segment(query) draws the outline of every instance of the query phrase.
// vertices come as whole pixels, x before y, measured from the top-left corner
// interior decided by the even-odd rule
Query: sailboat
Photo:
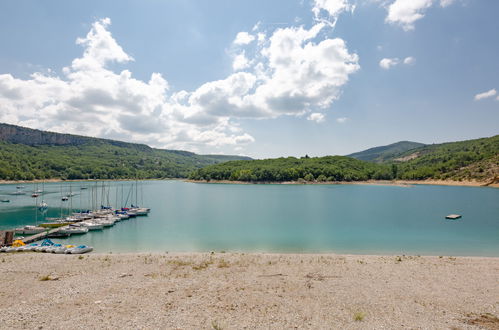
[[[43,211],[48,209],[48,204],[44,201],[42,200],[40,204],[38,204],[38,210]]]

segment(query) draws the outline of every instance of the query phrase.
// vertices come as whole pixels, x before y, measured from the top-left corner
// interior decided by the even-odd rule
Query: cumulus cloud
[[[414,57],[410,56],[408,57],[406,57],[403,61],[403,63],[407,65],[411,65],[415,64],[416,60]]]
[[[398,25],[402,27],[406,31],[414,30],[415,26],[415,22],[421,19],[425,16],[427,10],[435,4],[439,2],[441,8],[446,8],[455,2],[455,0],[396,0],[387,5],[387,1],[377,0],[372,0],[378,2],[387,8],[388,14],[385,20],[388,23]]]
[[[232,66],[234,71],[244,70],[245,69],[249,67],[250,65],[249,61],[245,55],[245,52],[242,52],[234,57],[233,64]]]
[[[28,79],[18,79],[9,74],[0,74],[0,101],[2,105],[0,121],[41,129],[118,139],[144,143],[158,147],[178,148],[196,151],[210,147],[232,146],[234,150],[240,150],[241,146],[253,142],[254,138],[239,127],[238,121],[245,118],[264,119],[286,115],[299,116],[309,114],[308,119],[320,122],[325,116],[316,111],[328,108],[340,95],[351,74],[359,70],[358,55],[349,51],[344,39],[323,37],[331,27],[328,23],[316,21],[310,28],[304,26],[279,28],[272,31],[260,31],[259,25],[255,27],[254,36],[246,32],[238,33],[233,43],[239,51],[233,60],[233,72],[223,79],[207,82],[192,91],[171,91],[167,80],[160,73],[152,73],[148,81],[137,80],[128,69],[117,72],[110,69],[110,64],[116,63],[125,64],[133,60],[110,34],[109,27],[112,21],[106,18],[95,22],[86,37],[78,38],[76,42],[84,48],[83,55],[73,60],[70,66],[63,69],[63,76],[35,73]],[[258,43],[252,43],[257,37]]]
[[[345,123],[349,120],[348,119],[347,117],[340,117],[336,119],[337,122],[341,124]]]
[[[379,66],[384,69],[387,70],[391,69],[391,68],[400,64],[408,65],[412,65],[415,64],[416,60],[414,57],[410,56],[405,58],[402,61],[398,58],[384,58],[379,62]]]
[[[379,66],[384,69],[387,70],[399,64],[400,62],[401,61],[397,58],[384,58],[379,62]]]
[[[235,40],[233,42],[234,44],[239,45],[246,45],[250,43],[254,40],[255,40],[255,37],[247,32],[239,32],[236,36]]]
[[[334,24],[340,14],[346,11],[352,11],[355,9],[355,5],[350,4],[348,0],[313,0],[313,6],[312,11],[314,15],[317,20],[322,20],[321,15],[322,13],[326,13],[329,17],[329,19],[332,19]]]
[[[423,18],[426,10],[432,5],[433,0],[397,0],[388,7],[388,14],[386,20],[388,23],[400,25],[405,31],[413,30],[415,22]]]
[[[482,93],[476,94],[474,98],[476,101],[488,98],[490,98],[496,95],[497,93],[496,89],[492,89],[488,91]]]
[[[307,118],[307,120],[312,121],[314,121],[318,123],[321,123],[325,121],[325,115],[321,113],[311,113]]]

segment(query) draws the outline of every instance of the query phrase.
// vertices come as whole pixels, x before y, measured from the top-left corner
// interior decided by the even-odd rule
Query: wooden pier
[[[50,235],[58,232],[62,227],[58,227],[58,228],[51,229],[34,235],[32,235],[21,240],[25,243],[26,244],[27,244],[40,240],[47,238]]]

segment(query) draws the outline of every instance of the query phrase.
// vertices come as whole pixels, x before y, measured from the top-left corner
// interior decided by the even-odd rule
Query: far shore
[[[339,184],[344,185],[389,185],[400,186],[423,185],[432,185],[455,186],[484,187],[490,187],[499,188],[499,183],[491,183],[475,181],[464,181],[442,180],[392,180],[394,181],[386,180],[378,180],[356,181],[338,181],[316,182],[295,181],[273,182],[250,182],[242,181],[220,180],[212,180],[208,181],[204,180],[185,180],[186,182],[220,184],[272,184],[295,185],[302,185],[306,184],[319,185],[335,185]]]
[[[250,182],[242,181],[220,180],[212,180],[208,181],[204,180],[193,180],[182,178],[157,178],[153,179],[137,179],[140,181],[152,181],[175,180],[194,183],[227,184],[271,184],[294,185],[301,185],[305,184],[310,185],[336,185],[340,184],[345,185],[389,185],[400,186],[423,185],[461,186],[478,187],[490,187],[499,188],[499,182],[495,183],[492,183],[480,181],[464,181],[442,180],[378,180],[356,181],[334,181],[320,182],[316,181],[312,182],[298,181],[270,182]],[[60,179],[28,180],[0,180],[0,184],[27,184],[46,183],[69,182],[91,182],[114,181],[135,181],[136,179],[131,178],[127,179],[89,179],[67,180]]]

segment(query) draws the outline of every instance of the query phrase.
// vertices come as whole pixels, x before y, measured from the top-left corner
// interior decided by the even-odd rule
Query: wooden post
[[[9,246],[12,245],[14,234],[14,232],[12,231],[0,231],[0,246],[5,246],[5,245]]]

